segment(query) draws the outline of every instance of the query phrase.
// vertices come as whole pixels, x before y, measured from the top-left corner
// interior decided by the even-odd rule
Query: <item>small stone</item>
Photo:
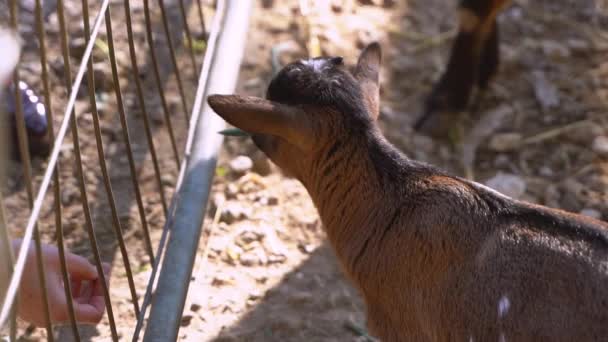
[[[263,249],[259,248],[258,248],[254,250],[254,253],[257,255],[259,262],[260,265],[264,265],[268,264],[268,257],[266,253]]]
[[[276,197],[274,196],[270,196],[266,199],[268,200],[268,205],[277,205],[279,201],[280,200]]]
[[[227,275],[221,273],[216,275],[215,275],[211,282],[212,287],[213,286],[221,286],[230,285],[234,283],[233,279]]]
[[[259,264],[259,260],[255,253],[245,253],[240,256],[240,261],[241,265],[249,267],[252,266]]]
[[[231,183],[227,185],[225,192],[227,198],[230,199],[234,199],[239,192],[239,188],[236,184],[232,183]]]
[[[518,133],[501,133],[499,134],[495,134],[490,140],[489,144],[489,148],[494,151],[503,152],[512,150],[518,147],[522,140],[522,135]]]
[[[358,2],[362,5],[368,5],[377,6],[381,6],[382,2],[382,0],[359,0]]]
[[[333,12],[338,13],[342,12],[343,8],[343,6],[342,2],[334,0],[335,1],[331,1],[331,8]]]
[[[78,201],[80,198],[80,191],[75,187],[71,186],[67,186],[62,189],[61,200],[62,203],[65,207],[75,201]]]
[[[210,212],[214,215],[217,210],[226,202],[226,197],[224,194],[220,193],[215,193],[213,196],[211,201]]]
[[[228,247],[226,250],[226,254],[228,258],[227,261],[232,264],[235,264],[240,258],[242,253],[242,249],[238,246],[231,246],[233,247]]]
[[[106,62],[98,62],[93,65],[95,88],[96,91],[110,91],[114,89],[114,86],[111,72],[108,67]]]
[[[547,206],[552,207],[554,208],[559,207],[559,201],[561,197],[561,194],[557,186],[553,184],[549,184],[546,188],[545,190],[544,197],[544,204]]]
[[[543,110],[547,110],[555,107],[559,105],[560,101],[559,92],[556,86],[547,79],[544,72],[540,71],[533,71],[532,74],[532,79],[535,95],[537,100],[541,106]]]
[[[175,178],[173,175],[169,174],[163,174],[161,177],[161,181],[164,186],[174,187],[176,182]]]
[[[180,324],[183,327],[189,326],[192,320],[193,316],[194,315],[188,314],[186,314],[182,316]]]
[[[505,195],[516,199],[520,198],[525,193],[526,189],[526,182],[520,177],[516,175],[500,172],[490,179],[486,181],[486,185],[501,193]]]
[[[233,159],[229,164],[230,169],[237,174],[243,174],[252,169],[253,165],[253,163],[252,159],[246,156],[241,155]]]
[[[550,177],[554,176],[554,172],[550,167],[546,166],[542,166],[539,170],[539,175],[543,176],[544,177]]]
[[[585,208],[578,212],[582,215],[590,217],[596,219],[600,220],[602,216],[601,212],[595,209],[591,208]]]
[[[568,47],[555,41],[549,40],[544,40],[541,42],[541,46],[543,53],[549,57],[557,59],[564,59],[570,57],[571,53]]]
[[[259,241],[261,237],[262,236],[253,231],[249,230],[247,230],[242,233],[239,237],[241,243],[246,245],[251,243],[255,241]]]
[[[277,205],[279,200],[278,199],[276,196],[272,196],[264,196],[259,198],[258,200],[260,204],[266,206],[270,206]]]
[[[82,58],[86,49],[86,41],[84,37],[80,37],[76,38],[73,38],[70,42],[70,53],[72,57],[79,60]]]
[[[604,136],[597,136],[593,141],[592,145],[592,149],[594,152],[604,156],[608,155],[608,137]]]
[[[238,203],[231,202],[227,204],[224,208],[221,214],[220,220],[225,223],[230,224],[240,220],[246,219],[249,217],[249,213],[247,209]]]
[[[280,263],[284,263],[287,259],[287,258],[285,255],[281,254],[273,254],[268,257],[268,264]]]
[[[257,300],[261,298],[262,298],[263,294],[257,289],[253,289],[249,294],[249,299],[252,300]]]
[[[306,254],[310,254],[314,251],[315,247],[312,244],[300,243],[298,246],[301,251]]]
[[[590,45],[587,41],[580,39],[568,39],[566,42],[568,46],[572,51],[576,53],[579,52],[585,52],[589,50],[590,49]]]
[[[264,284],[268,281],[268,277],[263,275],[255,278],[256,282],[256,283],[260,284]]]

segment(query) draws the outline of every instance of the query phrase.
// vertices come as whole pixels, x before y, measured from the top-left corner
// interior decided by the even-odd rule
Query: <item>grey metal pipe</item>
[[[170,236],[144,337],[144,341],[176,341],[198,245],[213,176],[216,168],[217,154],[224,138],[217,132],[225,128],[225,122],[210,109],[205,100],[202,106],[201,117],[198,121],[194,141],[182,185],[179,191],[173,224],[170,228]],[[246,41],[250,13],[252,8],[252,0],[228,0],[224,20],[213,60],[205,95],[213,93],[229,94],[234,92]]]

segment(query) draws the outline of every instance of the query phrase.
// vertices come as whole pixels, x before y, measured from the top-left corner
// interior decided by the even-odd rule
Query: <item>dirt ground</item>
[[[423,102],[442,71],[453,40],[456,23],[455,0],[330,0],[319,1],[308,18],[319,36],[323,54],[344,56],[348,64],[354,63],[361,48],[370,41],[380,40],[383,50],[381,125],[388,138],[408,155],[463,175],[463,162],[470,161],[475,179],[517,198],[605,219],[608,215],[608,41],[608,4],[602,0],[518,0],[500,15],[502,66],[489,91],[482,97],[462,138],[439,142],[413,132],[410,126],[422,111]],[[245,138],[227,138],[220,159],[179,336],[182,341],[366,341],[364,306],[357,294],[344,277],[333,254],[324,241],[322,226],[305,189],[296,181],[284,176]],[[304,18],[300,14],[299,1],[267,1],[256,2],[237,91],[243,94],[262,96],[273,73],[271,51],[280,51],[281,63],[307,56]],[[111,287],[114,313],[122,339],[129,340],[134,326],[134,314],[122,261],[111,227],[109,210],[102,187],[86,97],[79,100],[81,136],[85,158],[85,173],[103,258],[114,263]],[[114,187],[139,296],[143,293],[150,272],[117,119],[114,114],[111,89],[101,90],[99,98],[108,100],[102,120]],[[69,248],[90,257],[70,155],[70,141],[66,141],[61,171],[64,223]],[[164,219],[144,134],[135,134],[139,172],[154,246],[158,241]],[[163,173],[163,182],[169,196],[177,169],[172,157],[164,124],[154,125]],[[25,197],[14,174],[9,184],[7,206],[16,235],[26,218]],[[185,129],[174,79],[170,79],[165,86],[178,133]],[[50,196],[40,224],[47,241],[53,240],[54,220]],[[81,329],[93,341],[110,340],[107,316],[98,327]],[[35,52],[25,55],[24,77],[38,87]],[[44,330],[25,330],[23,340],[44,340]],[[133,96],[129,108],[134,128],[140,125]],[[179,61],[185,75],[194,75],[183,51]],[[61,112],[66,95],[57,90],[56,112]],[[117,2],[114,25],[124,20]],[[117,35],[126,55],[125,31]],[[62,340],[69,340],[69,331],[61,329]],[[136,37],[143,43],[141,26]],[[135,13],[141,20],[141,7]],[[69,14],[77,18],[79,11]]]

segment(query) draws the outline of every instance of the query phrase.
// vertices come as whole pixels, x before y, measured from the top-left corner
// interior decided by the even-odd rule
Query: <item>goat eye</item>
[[[343,57],[334,57],[330,59],[330,62],[334,65],[342,65],[343,63]]]

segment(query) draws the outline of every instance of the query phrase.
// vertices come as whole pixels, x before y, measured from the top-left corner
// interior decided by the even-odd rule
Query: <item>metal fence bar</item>
[[[122,126],[123,138],[127,151],[127,155],[130,171],[131,179],[133,186],[139,214],[147,250],[150,259],[150,263],[154,263],[154,254],[150,237],[149,228],[142,199],[140,186],[137,180],[137,174],[126,117],[123,111],[119,111],[121,126]],[[154,148],[154,144],[152,140],[149,124],[149,116],[144,98],[142,85],[139,77],[140,73],[138,66],[133,34],[131,18],[130,0],[123,0],[127,29],[127,33],[129,49],[129,53],[134,76],[136,93],[138,100],[139,107],[141,111],[145,127],[145,131],[148,144],[148,148],[152,151]],[[159,183],[160,190],[162,191],[162,183]],[[158,172],[158,167],[155,167],[155,173]],[[157,183],[159,180],[159,175],[157,175]]]
[[[177,60],[175,54],[175,50],[168,23],[166,8],[164,0],[158,0],[161,12],[161,16],[164,30],[167,41],[167,44],[169,48],[170,54],[173,70],[175,74],[178,87],[186,121],[188,121],[189,117],[188,108],[182,81],[181,74]],[[183,24],[187,25],[186,23]]]
[[[151,59],[153,67],[155,80],[165,119],[170,137],[176,163],[179,165],[179,156],[176,145],[169,111],[163,89],[159,70],[159,66],[154,45],[154,41],[152,31],[152,24],[149,5],[149,0],[143,0],[147,40],[149,46]],[[159,167],[151,131],[150,124],[148,118],[144,115],[144,123],[146,134],[150,148],[151,157],[155,171],[155,176],[163,208],[163,212],[166,219],[168,210],[166,197],[164,193],[164,189],[160,175],[160,169]]]
[[[152,68],[154,71],[154,79],[156,82],[156,89],[157,89],[163,111],[165,122],[171,141],[171,145],[176,163],[179,168],[179,155],[175,141],[175,134],[173,129],[173,125],[169,111],[169,107],[163,90],[162,79],[160,76],[160,68],[158,62],[158,58],[154,44],[154,36],[152,33],[152,20],[150,16],[150,7],[149,0],[144,0],[144,15],[146,26],[146,38],[150,52],[150,58],[152,62]],[[167,210],[167,203],[162,188],[162,182],[160,182],[160,176],[158,176],[157,181],[159,185],[159,189],[164,206],[165,217]],[[149,121],[147,117],[144,117],[144,123],[146,131],[146,134],[151,134]],[[130,21],[131,13],[125,14],[128,18],[128,24]],[[149,139],[150,150],[152,150],[153,143]],[[154,161],[157,155],[152,155],[152,160]],[[129,0],[125,0],[125,5],[128,5]],[[133,37],[133,33],[131,33],[130,41]]]
[[[63,230],[61,207],[60,196],[61,192],[59,178],[59,164],[54,168],[53,181],[53,190],[56,234],[59,255],[61,262],[61,269],[65,293],[68,306],[68,315],[72,332],[76,341],[80,341],[80,338],[76,321],[70,281],[67,268],[65,262],[65,254]],[[44,31],[41,0],[35,0],[35,12],[36,30],[38,38],[42,82],[43,86],[44,102],[46,110],[46,116],[48,124],[48,132],[52,147],[55,139],[52,104],[51,100],[47,62],[46,44],[45,29]]]
[[[0,326],[4,325],[8,317],[10,310],[15,298],[25,263],[25,259],[27,255],[27,250],[29,249],[37,219],[40,214],[44,197],[48,189],[59,155],[60,145],[56,144],[53,149],[49,158],[48,166],[45,172],[29,218],[23,236],[23,242],[15,264],[15,271],[10,281],[6,296],[0,310]],[[70,94],[61,125],[57,134],[57,141],[63,141],[67,132],[70,121],[74,110],[74,106],[76,99],[76,91],[69,91]],[[79,89],[84,73],[84,65],[81,65],[74,82],[74,89]],[[93,45],[90,41],[85,50],[83,60],[89,58],[93,49]],[[96,35],[101,24],[100,16],[97,17],[93,31]],[[109,0],[103,0],[102,9],[108,4]],[[64,39],[61,44],[66,45],[68,41]],[[63,11],[62,6],[57,10]],[[67,46],[63,50],[67,52]]]
[[[23,164],[31,211],[23,236],[23,241],[0,313],[0,325],[6,322],[16,297],[21,276],[24,270],[26,256],[33,236],[37,251],[36,255],[41,288],[46,289],[40,237],[37,224],[45,196],[52,181],[53,185],[56,233],[65,293],[68,301],[69,317],[74,338],[80,340],[72,299],[72,293],[65,258],[65,254],[58,163],[61,146],[69,128],[71,130],[77,181],[85,219],[85,225],[103,292],[113,341],[118,341],[118,336],[108,286],[102,264],[86,188],[78,125],[74,108],[78,90],[87,70],[87,86],[97,150],[103,180],[111,212],[114,231],[120,247],[136,315],[141,318],[138,323],[143,322],[146,303],[150,303],[151,291],[166,243],[169,231],[180,203],[178,191],[184,179],[187,163],[180,160],[169,113],[164,102],[165,117],[173,147],[176,163],[180,168],[175,194],[168,209],[160,176],[160,169],[154,146],[138,70],[133,37],[129,0],[124,1],[132,66],[135,73],[136,89],[144,119],[149,143],[165,216],[170,216],[166,223],[156,257],[153,252],[129,136],[125,110],[120,87],[113,40],[109,0],[103,0],[92,29],[89,24],[88,0],[81,0],[84,21],[85,49],[78,72],[73,83],[69,57],[68,34],[63,0],[58,0],[57,6],[61,52],[63,56],[64,80],[69,96],[62,121],[53,144],[51,154],[35,200],[26,128],[18,83],[18,71],[14,75],[19,147]],[[119,114],[129,158],[130,174],[134,186],[146,244],[146,251],[155,267],[140,311],[129,261],[115,202],[105,156],[99,115],[96,104],[92,57],[92,50],[105,16],[111,68]],[[176,77],[186,118],[190,125],[185,156],[197,156],[198,147],[191,149],[195,130],[199,131],[203,121],[215,122],[204,118],[199,120],[203,98],[203,93],[210,69],[213,49],[208,41],[192,116],[188,112],[188,108],[166,15],[163,0],[159,0],[165,33],[171,54],[171,61]],[[40,49],[41,76],[50,139],[55,138],[44,27],[42,17],[41,0],[35,0],[35,31]],[[151,21],[147,4],[148,0],[144,0],[144,12],[151,53],[160,97],[164,98],[151,32]],[[177,0],[190,50],[189,54],[194,70],[199,70],[194,57],[193,43],[183,0]],[[42,294],[46,305],[47,337],[51,342],[54,338],[46,294]],[[16,1],[9,1],[12,7],[12,22],[16,28]],[[204,31],[204,22],[200,1],[197,1],[198,11]],[[213,145],[216,152],[221,142],[221,137]],[[216,13],[221,19],[225,12],[222,7],[222,13]],[[206,203],[208,193],[206,193],[202,203]],[[213,129],[213,124],[207,129]]]
[[[189,27],[186,10],[184,4],[184,0],[178,0],[179,4],[180,12],[184,26],[184,28],[188,44],[189,55],[190,57],[193,69],[193,76],[198,72],[198,67],[195,60],[193,42],[190,28]]]
[[[21,89],[19,81],[19,71],[16,67],[13,73],[13,81],[16,113],[15,114],[19,151],[22,161],[22,167],[25,183],[29,207],[32,208],[33,204],[34,193],[32,177],[32,172],[24,112],[21,95]],[[42,250],[38,225],[34,225],[34,235],[33,233],[35,243],[37,268],[40,284],[42,290],[43,310],[48,341],[53,341],[53,333],[49,307],[45,273],[42,256]],[[16,1],[10,1],[10,17],[11,25],[18,33],[17,12],[17,8]]]
[[[95,261],[97,272],[101,283],[113,340],[118,342],[118,336],[107,282],[102,263],[98,245],[94,230],[91,212],[87,193],[79,139],[78,127],[75,116],[74,108],[72,107],[69,123],[70,123],[75,160],[76,170],[76,177],[80,191],[85,220],[85,226]],[[64,63],[66,70],[66,85],[68,92],[73,93],[73,89],[78,89],[75,84],[75,88],[71,88],[71,79],[69,51],[67,40],[67,32],[63,7],[64,7],[63,0],[58,0],[58,14],[62,39],[62,48]],[[109,1],[105,0],[102,4],[96,19],[94,28],[90,37],[87,37],[87,50],[95,40],[99,32],[99,29],[109,5]],[[85,69],[84,68],[91,57],[84,55],[79,73]]]
[[[196,124],[200,116],[200,109],[204,93],[204,88],[207,83],[212,62],[215,54],[216,44],[222,26],[225,13],[225,0],[218,0],[216,6],[216,10],[209,33],[207,41],[207,45],[198,83],[196,97],[193,107],[193,111],[190,118],[188,134],[185,150],[185,156],[181,163],[180,169],[175,188],[175,195],[172,197],[167,219],[164,225],[162,234],[157,249],[156,258],[154,261],[151,274],[142,303],[142,308],[133,334],[132,341],[138,341],[141,330],[143,326],[147,308],[150,303],[153,289],[155,285],[162,255],[166,245],[169,229],[173,225],[174,213],[178,196],[184,177],[186,170],[187,163],[186,162],[190,154],[193,139],[196,128]]]
[[[215,170],[218,150],[224,138],[216,133],[225,126],[224,121],[211,110],[204,100],[209,93],[231,93],[235,88],[246,40],[250,12],[252,8],[252,0],[228,0],[222,29],[211,66],[208,82],[202,94],[198,94],[193,111],[197,110],[202,113],[196,124],[191,154],[188,155],[186,172],[177,196],[177,203],[166,254],[163,261],[163,271],[159,279],[149,320],[147,325],[144,341],[171,341],[176,340],[198,244],[212,180]]]
[[[45,194],[46,194],[57,162],[60,150],[59,144],[55,144],[49,158],[48,166],[43,177],[38,194],[34,202],[29,219],[24,232],[22,245],[18,254],[14,269],[0,313],[0,326],[4,325],[8,317],[15,299],[21,277],[23,273],[27,254],[32,238],[37,219],[40,213]],[[63,2],[59,0],[58,13],[62,38],[61,42],[63,54],[65,59],[67,87],[69,96],[62,123],[57,134],[57,141],[60,142],[64,139],[69,125],[74,121],[74,107],[77,94],[77,90],[81,83],[85,72],[85,64],[81,65],[74,81],[74,86],[72,90],[71,76],[69,66],[69,57],[66,58],[69,52],[67,44],[67,33],[65,27],[65,20],[63,14]],[[95,20],[95,24],[92,31],[92,35],[96,37],[99,31],[103,17],[98,15]],[[93,39],[86,46],[83,56],[84,61],[90,58],[93,47]],[[103,13],[107,8],[109,0],[104,0],[101,4],[101,8],[100,13]],[[105,284],[105,279],[103,271],[98,269],[100,280]],[[108,315],[112,320],[111,307],[108,307]],[[104,285],[105,294],[108,288]],[[96,263],[100,266],[100,261]],[[78,175],[82,178],[82,174]]]
[[[203,36],[203,38],[206,32],[206,25],[202,9],[201,0],[196,0],[197,11],[202,29]]]
[[[139,309],[135,287],[128,255],[122,235],[122,226],[119,218],[115,199],[105,158],[105,154],[101,132],[99,116],[96,103],[96,97],[94,75],[92,59],[89,59],[87,63],[87,86],[90,101],[97,149],[103,181],[111,213],[112,220],[112,224],[116,236],[118,240],[124,267],[126,272],[131,298],[136,315],[139,313]],[[104,14],[107,34],[112,71],[113,76],[117,73],[116,68],[116,62],[113,47],[113,42],[110,17],[110,6],[109,4]],[[88,42],[90,31],[88,20],[88,0],[82,0],[84,32],[86,41]],[[115,88],[118,93],[117,100],[122,109],[122,98],[120,95],[120,88],[119,84],[115,83]]]

